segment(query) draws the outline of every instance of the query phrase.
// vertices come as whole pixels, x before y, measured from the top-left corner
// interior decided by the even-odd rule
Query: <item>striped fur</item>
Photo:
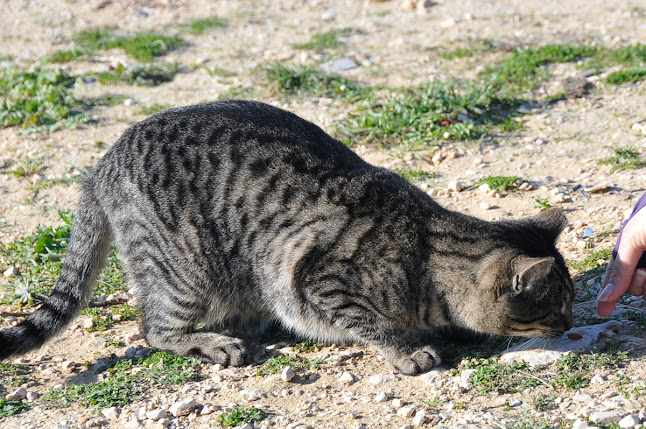
[[[420,344],[417,331],[451,326],[485,333],[557,337],[571,326],[572,281],[554,242],[567,220],[556,210],[516,221],[488,222],[447,210],[396,174],[368,164],[316,126],[282,110],[258,102],[228,101],[167,110],[129,128],[99,163],[83,186],[69,249],[61,275],[49,300],[28,320],[0,334],[0,359],[36,349],[73,319],[85,304],[111,241],[119,249],[141,304],[143,333],[151,346],[184,355],[197,355],[225,365],[242,365],[247,356],[242,340],[216,333],[226,328],[242,338],[275,320],[305,337],[332,342],[360,342],[379,350],[399,371],[411,375],[429,369],[440,361],[432,346]],[[195,331],[197,322],[206,322],[207,330]]]

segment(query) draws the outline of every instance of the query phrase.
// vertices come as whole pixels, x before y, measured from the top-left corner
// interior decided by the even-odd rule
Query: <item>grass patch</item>
[[[301,66],[278,63],[262,68],[265,74],[265,77],[270,85],[282,92],[292,95],[302,96],[304,95],[327,96],[341,97],[349,101],[357,100],[369,94],[369,89],[359,87],[348,80],[338,75],[325,72],[317,68],[308,66]]]
[[[511,56],[501,61],[498,65],[487,67],[481,76],[486,80],[503,85],[510,85],[520,89],[528,89],[533,87],[548,76],[548,72],[541,67],[552,63],[560,63],[571,62],[593,56],[598,52],[596,47],[574,44],[566,44],[558,45],[552,44],[540,47],[531,47],[514,51]]]
[[[23,160],[18,164],[11,169],[5,173],[20,178],[28,178],[42,171],[45,167],[45,163],[46,159],[43,157],[39,157],[37,158],[27,158]]]
[[[201,363],[199,359],[173,355],[159,351],[146,358],[116,360],[112,367],[103,372],[103,381],[79,385],[72,385],[61,389],[48,392],[42,396],[41,401],[46,408],[68,406],[72,403],[77,403],[85,407],[93,407],[97,410],[114,406],[122,406],[142,399],[145,392],[155,385],[178,385],[203,378],[199,373]]]
[[[0,73],[0,96],[3,100],[0,106],[0,123],[4,127],[14,126],[29,127],[44,127],[51,131],[63,126],[72,127],[91,119],[83,111],[90,107],[73,93],[78,79],[59,69],[38,68],[30,72],[14,68],[1,68]]]
[[[92,51],[88,49],[80,48],[75,48],[68,50],[63,50],[55,52],[42,60],[46,63],[65,63],[70,62],[76,60],[83,60],[92,58],[94,55]]]
[[[194,35],[200,35],[206,32],[206,31],[218,28],[222,28],[227,26],[226,20],[217,16],[211,16],[206,18],[198,18],[192,21],[180,24],[178,24],[178,28],[183,31],[190,33]]]
[[[386,140],[386,145],[395,141],[413,141],[425,144],[448,138],[465,140],[476,139],[488,133],[493,125],[499,124],[507,120],[501,108],[508,107],[512,103],[510,99],[502,95],[499,87],[455,79],[447,81],[439,81],[412,88],[404,88],[392,91],[385,100],[368,99],[359,104],[359,113],[349,116],[344,126],[345,133],[351,136],[358,136],[368,141]]]
[[[418,180],[433,178],[436,174],[433,172],[429,172],[422,170],[418,170],[401,169],[394,171],[399,175],[411,182]]]
[[[638,43],[639,44],[624,46],[614,50],[607,50],[600,52],[589,62],[588,66],[599,68],[607,67],[613,65],[621,65],[634,67],[639,65],[646,64],[646,45]]]
[[[469,41],[466,47],[458,47],[450,50],[442,48],[436,48],[438,57],[448,60],[452,60],[474,56],[475,53],[487,51],[492,51],[497,49],[497,43],[492,39],[482,39],[480,40]]]
[[[492,189],[502,192],[508,190],[516,189],[523,183],[528,181],[517,176],[485,176],[472,184],[470,187],[472,188],[476,188],[486,183]]]
[[[549,202],[549,198],[545,197],[536,197],[535,200],[534,207],[539,209],[542,211],[546,210],[550,208],[551,208],[551,204]]]
[[[218,416],[218,420],[223,428],[229,428],[241,425],[243,423],[253,423],[258,422],[265,418],[267,414],[265,411],[254,406],[236,406],[231,411],[223,413]]]
[[[77,34],[74,39],[77,45],[90,51],[114,49],[123,49],[125,53],[139,61],[146,62],[152,61],[153,59],[181,46],[185,42],[182,38],[178,36],[169,35],[145,30],[134,33],[119,34],[114,32],[109,28],[93,29],[83,31]]]
[[[606,267],[610,260],[612,256],[612,248],[608,248],[595,251],[587,256],[586,256],[584,260],[579,262],[570,261],[567,265],[572,268],[575,272],[579,272],[595,270],[602,269],[598,271],[601,271]]]
[[[578,389],[588,387],[592,374],[592,370],[596,368],[618,368],[622,363],[628,359],[628,352],[623,351],[619,351],[610,354],[606,353],[582,354],[584,355],[569,354],[557,361],[557,367],[560,373],[552,382],[552,386],[569,389]]]
[[[480,393],[485,394],[492,392],[497,392],[498,394],[515,393],[525,388],[538,386],[541,382],[525,373],[532,370],[526,362],[515,362],[508,364],[498,362],[498,355],[487,359],[479,358],[466,358],[467,362],[464,366],[464,369],[477,369],[471,375],[470,379],[472,384],[477,388]]]
[[[306,341],[293,345],[292,348],[294,351],[303,353],[304,352],[317,352],[325,345],[321,343],[317,343],[307,340]]]
[[[134,319],[140,317],[140,310],[125,303],[118,306],[111,307],[110,309],[103,309],[99,307],[86,307],[80,314],[87,316],[91,316],[93,321],[93,327],[85,329],[88,331],[104,331],[110,328],[114,323]]]
[[[145,86],[153,86],[172,81],[179,70],[179,63],[161,63],[159,64],[138,64],[128,67],[120,65],[114,70],[92,74],[88,76],[94,78],[104,85],[122,84]]]
[[[172,106],[167,104],[163,104],[155,103],[149,106],[141,106],[136,109],[135,110],[135,114],[142,115],[151,115],[162,111]]]
[[[318,360],[311,360],[303,357],[279,355],[271,358],[264,362],[256,374],[257,376],[275,374],[280,373],[285,366],[290,366],[296,372],[308,369],[317,370],[321,368],[321,362]]]
[[[641,167],[645,164],[642,160],[639,150],[633,146],[628,146],[624,147],[617,147],[613,149],[614,154],[609,157],[598,160],[598,163],[612,166],[610,172],[621,171],[629,169],[636,169]]]
[[[614,72],[608,75],[606,79],[607,83],[612,84],[618,84],[631,83],[639,81],[646,79],[646,68],[642,69],[634,69],[622,70]]]
[[[15,387],[25,383],[29,380],[26,374],[28,374],[28,367],[24,365],[13,364],[9,363],[0,363],[0,384],[6,386]]]
[[[340,28],[331,30],[325,33],[317,34],[312,36],[309,42],[293,45],[293,49],[312,50],[336,49],[346,46],[343,42],[338,40],[339,37],[344,37],[356,32],[358,30],[351,28]]]
[[[30,408],[29,405],[19,400],[7,400],[3,398],[0,398],[0,417],[6,417],[16,415]]]
[[[10,293],[6,294],[2,302],[5,305],[15,305],[21,307],[29,307],[34,306],[42,302],[50,292],[60,273],[64,253],[67,248],[72,226],[72,214],[68,211],[59,211],[62,222],[59,226],[38,226],[35,235],[18,239],[0,247],[0,259],[8,266],[16,266],[22,275],[8,279]],[[99,276],[93,295],[108,294],[124,289],[124,280],[125,274],[121,261],[117,258],[115,249],[110,252],[106,266]]]

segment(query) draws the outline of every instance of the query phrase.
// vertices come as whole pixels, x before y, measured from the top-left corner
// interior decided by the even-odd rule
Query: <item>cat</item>
[[[568,220],[555,208],[524,219],[489,222],[443,208],[422,191],[388,169],[372,166],[313,124],[293,114],[257,101],[223,101],[166,110],[128,128],[100,161],[82,187],[67,253],[59,278],[49,298],[25,321],[0,333],[0,360],[38,348],[72,321],[87,302],[98,273],[113,242],[120,253],[141,308],[142,332],[150,346],[181,355],[193,355],[227,366],[243,366],[248,356],[242,339],[217,333],[225,329],[244,337],[274,321],[304,337],[324,342],[365,344],[381,353],[400,373],[412,375],[428,370],[441,361],[437,350],[419,340],[420,331],[453,327],[482,333],[557,338],[572,326],[573,283],[555,242]],[[195,330],[196,323],[206,324],[206,330]]]

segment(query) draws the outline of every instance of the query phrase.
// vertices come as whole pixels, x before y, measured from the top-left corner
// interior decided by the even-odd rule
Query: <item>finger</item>
[[[628,291],[631,295],[638,296],[642,295],[644,292],[644,286],[646,283],[646,270],[642,269],[637,269],[634,274],[631,281]]]
[[[615,259],[613,255],[606,269],[602,282],[601,286],[601,290],[603,290],[608,283],[609,278],[615,262]]]

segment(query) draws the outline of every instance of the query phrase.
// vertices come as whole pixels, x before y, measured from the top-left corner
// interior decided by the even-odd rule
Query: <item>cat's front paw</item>
[[[430,346],[425,346],[409,354],[400,356],[392,360],[391,363],[397,370],[403,374],[410,375],[414,375],[428,371],[434,366],[438,365],[441,361],[438,353]]]
[[[218,363],[225,366],[241,366],[245,364],[248,356],[247,350],[243,345],[241,340],[237,339],[233,339],[231,342],[215,344],[209,347],[202,347],[197,355],[207,362],[212,363]]]

